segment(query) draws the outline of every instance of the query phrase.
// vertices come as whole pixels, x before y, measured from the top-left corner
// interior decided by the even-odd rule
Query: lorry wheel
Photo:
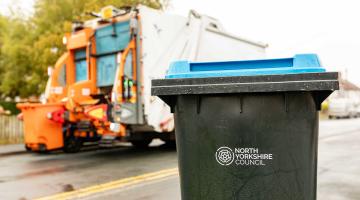
[[[152,141],[152,139],[146,139],[142,140],[136,140],[130,141],[134,147],[142,149],[147,148]]]
[[[163,140],[165,143],[165,147],[174,148],[176,148],[176,141],[174,140]]]
[[[73,136],[68,136],[70,137],[65,138],[63,150],[66,153],[75,153],[79,152],[82,146],[82,141],[80,139]]]

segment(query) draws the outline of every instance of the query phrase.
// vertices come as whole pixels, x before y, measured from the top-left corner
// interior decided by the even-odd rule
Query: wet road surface
[[[147,150],[140,150],[125,146],[116,149],[81,152],[76,154],[52,153],[43,155],[32,153],[10,156],[0,157],[0,199],[31,199],[45,196],[69,190],[77,189],[114,180],[169,168],[176,167],[177,163],[175,149],[161,146],[161,142],[155,141],[152,147]]]
[[[28,154],[0,157],[0,199],[31,199],[50,195],[69,190],[78,189],[138,175],[176,167],[177,165],[176,153],[174,149],[163,147],[160,142],[155,142],[149,150],[139,150],[129,147],[123,147],[114,149],[83,152],[76,154],[70,154],[54,153],[46,155]],[[325,120],[320,122],[319,151],[318,176],[318,200],[345,200],[360,199],[360,119],[344,119],[342,120]],[[100,192],[80,199],[122,199],[135,200],[154,199],[158,200],[175,199],[180,199],[179,180],[177,175],[172,175],[164,178],[143,182],[129,186]]]

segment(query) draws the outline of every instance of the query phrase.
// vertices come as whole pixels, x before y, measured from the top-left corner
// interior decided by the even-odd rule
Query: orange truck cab
[[[99,90],[96,84],[96,58],[91,56],[95,43],[90,42],[94,39],[94,29],[90,28],[76,27],[72,33],[66,35],[63,39],[64,44],[66,45],[67,51],[64,55],[60,57],[53,69],[48,71],[50,76],[45,89],[45,101],[41,103],[24,103],[16,105],[22,112],[22,118],[24,122],[24,129],[25,147],[29,150],[41,152],[63,148],[64,152],[75,152],[79,151],[83,142],[99,140],[97,128],[94,125],[95,121],[84,114],[84,105],[94,105],[100,102],[96,99],[92,98],[92,95],[98,95]]]
[[[67,51],[57,62],[49,78],[45,92],[45,102],[41,103],[25,103],[16,105],[22,112],[24,124],[25,145],[28,150],[37,151],[45,151],[63,148],[65,152],[75,152],[79,151],[83,142],[88,142],[98,141],[102,138],[116,138],[118,135],[108,129],[110,124],[107,119],[107,107],[113,86],[115,75],[121,61],[124,60],[122,54],[129,51],[130,35],[129,15],[119,14],[116,18],[110,17],[101,17],[85,22],[87,24],[79,23],[73,24],[73,33],[64,35],[63,42],[66,46]]]

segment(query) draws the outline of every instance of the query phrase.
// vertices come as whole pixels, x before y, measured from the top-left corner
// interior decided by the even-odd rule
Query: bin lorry
[[[62,41],[66,46],[67,51],[57,62],[48,82],[45,93],[46,101],[41,104],[24,103],[17,106],[22,110],[24,125],[25,145],[27,149],[35,151],[45,151],[62,148],[67,152],[78,152],[85,141],[96,141],[105,146],[112,145],[117,141],[131,142],[136,147],[146,147],[155,137],[174,144],[174,122],[168,106],[158,98],[150,95],[151,79],[164,76],[171,61],[176,60],[208,61],[222,59],[257,59],[265,57],[266,44],[256,42],[227,33],[219,21],[213,18],[190,11],[188,18],[169,14],[143,6],[118,9],[112,6],[107,6],[98,13],[89,13],[95,18],[84,22],[74,22],[72,33],[66,34]]]
[[[134,145],[141,146],[147,146],[153,138],[159,138],[166,142],[173,143],[174,139],[174,120],[169,107],[161,100],[157,97],[151,96],[151,80],[155,78],[160,78],[164,77],[169,66],[172,61],[181,60],[188,60],[200,62],[219,60],[233,60],[240,59],[244,60],[265,58],[266,44],[256,42],[227,33],[221,23],[217,20],[211,17],[205,15],[201,15],[194,11],[190,11],[188,17],[184,17],[166,14],[160,11],[141,6],[129,12],[131,30],[133,30],[128,48],[131,50],[125,51],[122,56],[122,61],[116,73],[115,80],[112,92],[111,104],[107,113],[111,115],[109,118],[112,122],[110,127],[112,131],[118,133],[116,137],[127,141],[131,141]]]

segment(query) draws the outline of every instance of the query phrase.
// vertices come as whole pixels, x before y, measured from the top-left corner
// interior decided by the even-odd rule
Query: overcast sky
[[[172,0],[167,12],[183,15],[187,15],[189,9],[194,9],[200,13],[209,15],[218,19],[223,23],[228,32],[254,40],[263,42],[269,44],[267,52],[268,58],[279,57],[290,57],[297,53],[317,53],[325,67],[331,71],[337,70],[343,72],[347,69],[348,78],[360,86],[360,2],[356,0],[248,0]],[[26,13],[32,13],[33,0],[0,0],[0,13],[9,14],[7,7],[15,2],[19,3],[22,10]]]

